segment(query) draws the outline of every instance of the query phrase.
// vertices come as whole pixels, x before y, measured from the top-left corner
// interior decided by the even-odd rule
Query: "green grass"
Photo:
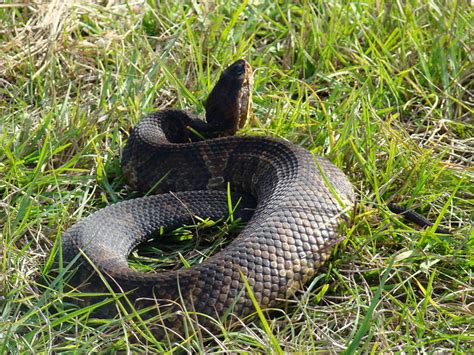
[[[175,350],[217,352],[268,352],[280,349],[286,352],[328,351],[335,352],[431,352],[436,351],[469,352],[474,350],[473,265],[474,144],[472,39],[474,18],[468,2],[414,1],[381,2],[305,1],[294,3],[266,1],[203,2],[141,1],[122,3],[109,0],[110,5],[65,5],[60,0],[41,5],[0,4],[0,352],[149,351]],[[147,322],[132,314],[105,321],[90,317],[91,307],[77,308],[63,301],[60,286],[45,293],[37,281],[47,267],[54,243],[68,227],[98,209],[134,195],[122,180],[118,160],[130,129],[144,114],[159,108],[178,107],[202,114],[204,101],[221,69],[238,58],[246,58],[255,68],[254,117],[242,133],[282,137],[330,159],[347,173],[357,190],[360,202],[345,230],[346,238],[315,280],[289,302],[289,307],[236,329],[224,330],[211,339],[201,331],[180,343],[160,342],[147,333]],[[450,236],[434,234],[431,228],[422,231],[389,212],[385,203],[396,201],[414,209],[454,231]],[[165,264],[200,260],[189,241],[175,254],[165,257]],[[132,261],[145,268],[146,257]],[[212,252],[213,245],[200,252]],[[226,226],[217,231],[226,235]]]

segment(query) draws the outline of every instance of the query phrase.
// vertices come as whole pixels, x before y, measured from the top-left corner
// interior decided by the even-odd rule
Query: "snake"
[[[313,154],[304,148],[279,138],[236,134],[245,124],[252,111],[253,69],[247,61],[240,59],[223,70],[205,103],[205,120],[179,109],[163,109],[144,116],[132,130],[122,153],[121,164],[124,177],[132,188],[144,192],[145,196],[116,203],[99,210],[75,224],[63,233],[60,244],[63,264],[76,265],[73,275],[68,281],[72,286],[90,291],[104,290],[104,283],[127,296],[132,305],[140,307],[175,307],[166,325],[177,331],[183,327],[176,306],[198,315],[198,321],[204,324],[210,319],[221,319],[231,315],[239,319],[255,313],[256,307],[263,309],[278,308],[315,276],[318,270],[330,256],[334,246],[342,240],[341,227],[356,202],[353,186],[345,174],[327,159]],[[242,208],[233,209],[236,217],[247,221],[238,235],[225,247],[199,264],[174,270],[143,272],[128,267],[128,255],[140,244],[150,239],[160,230],[171,230],[200,218],[222,219],[234,212],[228,206],[238,206],[240,201]]]

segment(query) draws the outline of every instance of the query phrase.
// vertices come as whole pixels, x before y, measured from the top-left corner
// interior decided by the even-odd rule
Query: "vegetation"
[[[474,351],[473,249],[474,151],[472,36],[473,13],[468,1],[304,1],[292,2],[263,0],[222,2],[170,1],[107,1],[105,5],[57,1],[23,4],[7,1],[0,8],[0,352],[126,351],[139,352],[165,350],[255,352],[392,352]],[[345,230],[346,237],[316,279],[290,301],[287,310],[260,314],[257,320],[210,337],[199,331],[184,341],[175,343],[154,339],[132,313],[106,321],[91,316],[92,306],[79,308],[65,301],[61,281],[46,290],[39,282],[51,265],[50,253],[62,233],[74,223],[106,205],[135,196],[122,179],[118,161],[130,128],[146,113],[165,107],[184,108],[202,115],[204,101],[221,69],[238,58],[245,58],[255,67],[254,118],[241,133],[282,137],[330,159],[350,176],[361,200]],[[137,267],[199,261],[222,241],[220,237],[199,254],[193,253],[195,243],[184,243],[179,252],[148,264],[149,253],[136,254],[131,262]],[[429,217],[438,224],[453,230],[451,236],[434,233],[433,228],[420,229],[388,211],[386,203],[397,201]],[[166,246],[151,246],[159,255]],[[228,227],[223,226],[217,234],[226,234]]]

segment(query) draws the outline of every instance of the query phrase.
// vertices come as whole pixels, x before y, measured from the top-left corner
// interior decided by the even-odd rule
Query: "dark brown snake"
[[[163,305],[170,301],[177,301],[188,310],[218,318],[229,312],[241,318],[255,311],[242,277],[246,279],[259,305],[263,308],[278,307],[313,276],[330,254],[332,248],[340,239],[338,228],[342,219],[354,204],[354,190],[345,175],[326,159],[314,156],[306,150],[285,141],[266,137],[246,136],[231,136],[243,125],[250,106],[251,68],[245,61],[239,60],[224,71],[206,103],[206,123],[180,110],[164,110],[147,116],[134,128],[123,152],[122,163],[124,174],[132,187],[146,192],[156,186],[159,194],[118,203],[100,210],[71,227],[62,237],[62,256],[67,265],[79,255],[83,265],[93,265],[116,290],[130,291],[128,298],[137,304]],[[226,247],[200,264],[187,269],[152,273],[143,273],[129,269],[127,261],[128,255],[139,243],[146,241],[153,232],[161,228],[172,229],[187,223],[193,223],[194,216],[218,219],[228,215],[227,187],[229,183],[235,197],[244,196],[243,206],[251,195],[256,201],[255,211],[241,233]],[[82,266],[70,281],[73,285],[86,284],[91,268]],[[102,280],[91,277],[88,290],[101,290]],[[212,139],[196,141],[189,127]],[[174,317],[168,324],[179,329],[178,321]]]

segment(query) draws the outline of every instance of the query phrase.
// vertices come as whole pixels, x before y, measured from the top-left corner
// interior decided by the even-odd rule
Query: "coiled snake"
[[[306,150],[285,141],[266,137],[246,136],[232,136],[244,123],[251,104],[252,75],[250,66],[241,59],[224,70],[206,102],[206,122],[179,110],[166,110],[157,112],[143,118],[133,130],[123,152],[122,161],[123,172],[132,187],[146,192],[156,185],[159,194],[118,203],[100,210],[71,227],[62,237],[62,258],[67,264],[78,256],[83,265],[92,264],[117,290],[130,291],[128,297],[133,302],[160,306],[175,300],[187,309],[213,317],[221,317],[229,312],[240,317],[254,312],[254,306],[243,281],[243,277],[247,280],[258,304],[263,308],[276,307],[312,277],[330,254],[333,245],[339,241],[338,228],[341,220],[354,203],[353,187],[343,173],[326,159],[314,156]],[[249,204],[249,195],[256,199],[255,211],[241,233],[225,248],[198,265],[176,271],[144,273],[130,269],[126,261],[129,253],[159,228],[171,229],[193,221],[193,216],[220,218],[228,215],[227,184],[236,196],[243,196],[243,205]],[[87,282],[91,268],[80,267],[70,282],[74,285]],[[89,284],[88,290],[100,289],[101,280],[97,278]],[[189,127],[209,139],[201,140],[193,137]],[[177,320],[168,323],[178,329]]]

